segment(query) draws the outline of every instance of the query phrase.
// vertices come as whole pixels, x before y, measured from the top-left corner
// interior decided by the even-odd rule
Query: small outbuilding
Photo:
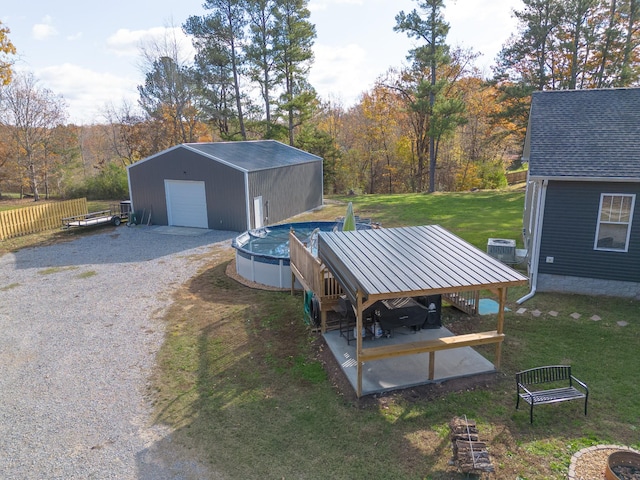
[[[127,170],[132,207],[139,222],[145,223],[236,231],[245,231],[280,222],[298,214],[321,206],[323,201],[323,158],[272,140],[259,141],[192,143],[178,145],[130,165]]]
[[[528,258],[531,293],[519,301],[524,301],[537,291],[554,291],[594,295],[608,295],[640,298],[640,210],[635,205],[640,189],[640,88],[622,88],[564,91],[546,91],[533,94],[523,158],[529,165],[523,231]]]

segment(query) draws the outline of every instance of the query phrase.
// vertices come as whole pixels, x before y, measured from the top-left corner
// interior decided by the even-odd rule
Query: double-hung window
[[[635,201],[635,194],[614,194],[602,193],[600,200],[599,214],[594,247],[595,250],[626,252],[628,248]]]

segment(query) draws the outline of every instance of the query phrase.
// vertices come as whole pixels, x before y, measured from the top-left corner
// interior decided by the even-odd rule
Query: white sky
[[[19,53],[16,69],[33,71],[41,85],[65,97],[71,121],[77,123],[103,122],[102,113],[108,103],[120,105],[124,99],[137,102],[137,85],[143,84],[144,76],[140,68],[140,41],[159,35],[168,25],[181,26],[189,15],[204,15],[203,0],[155,0],[151,2],[136,0],[111,0],[107,2],[81,2],[77,0],[31,0],[20,2],[6,2],[0,15],[3,25],[11,30],[9,37]],[[407,13],[417,7],[416,0],[310,0],[311,22],[316,25],[315,61],[309,80],[321,97],[338,99],[346,106],[353,104],[361,93],[371,88],[376,78],[389,68],[401,66],[412,44],[405,34],[394,32],[395,15],[403,9]],[[522,8],[521,0],[447,0],[444,12],[445,19],[451,27],[447,41],[451,46],[460,45],[484,54],[477,62],[487,76],[491,74],[490,67],[502,45],[517,28],[511,10]],[[190,49],[190,42],[185,38],[184,46]]]

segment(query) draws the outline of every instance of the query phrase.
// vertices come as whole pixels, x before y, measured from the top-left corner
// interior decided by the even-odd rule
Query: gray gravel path
[[[206,259],[201,256],[217,246],[229,247],[233,232],[212,231],[196,236],[161,234],[159,227],[121,226],[56,245],[27,249],[0,257],[0,479],[207,479],[215,476],[171,442],[171,432],[163,426],[152,425],[152,412],[147,395],[149,376],[164,335],[163,314],[170,302],[171,292],[194,275]]]

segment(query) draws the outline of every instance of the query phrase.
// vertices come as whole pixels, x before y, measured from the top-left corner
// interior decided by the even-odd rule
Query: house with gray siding
[[[298,214],[321,206],[323,201],[323,160],[319,157],[273,140],[259,141],[192,143],[178,145],[128,166],[127,170],[132,207],[138,221],[160,225],[171,225],[237,231],[244,231],[280,222]]]
[[[640,298],[640,175],[640,89],[635,88],[565,91],[546,91],[533,93],[523,158],[529,165],[525,202],[523,233],[527,255],[531,292],[519,301],[524,301],[538,291],[550,291],[597,295],[609,295]]]

